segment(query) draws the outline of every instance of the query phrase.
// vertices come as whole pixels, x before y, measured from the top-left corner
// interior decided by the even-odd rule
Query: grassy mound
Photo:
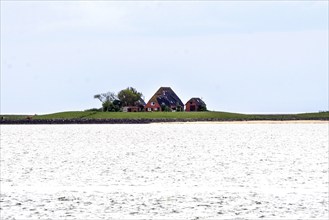
[[[205,112],[133,112],[129,113],[121,112],[108,112],[86,111],[71,111],[69,112],[62,112],[50,114],[30,116],[31,120],[55,120],[59,119],[68,120],[72,119],[76,120],[101,119],[127,119],[131,120],[138,119],[173,119],[182,120],[186,119],[199,120],[206,120],[205,119],[222,121],[227,120],[233,121],[246,120],[329,120],[329,112],[294,114],[244,114],[224,112],[215,112],[211,111]],[[1,115],[2,118],[6,120],[26,120],[29,116],[25,115]]]
[[[130,113],[120,112],[98,112],[80,111],[78,112],[64,112],[45,115],[35,116],[34,115],[33,119],[211,119],[250,120],[290,120],[325,119],[325,118],[329,119],[329,112],[315,113],[291,114],[268,114],[270,115],[262,114],[243,114],[224,112],[211,112],[213,111],[205,112],[134,112]]]

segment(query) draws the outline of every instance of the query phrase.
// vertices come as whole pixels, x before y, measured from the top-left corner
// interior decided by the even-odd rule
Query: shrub
[[[103,109],[92,108],[90,109],[83,110],[86,112],[101,112],[102,110]]]

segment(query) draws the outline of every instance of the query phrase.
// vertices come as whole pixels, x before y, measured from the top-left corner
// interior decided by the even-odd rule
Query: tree
[[[107,101],[106,101],[102,103],[102,108],[104,112],[105,112],[109,111],[113,104],[111,103],[113,102]]]
[[[118,99],[115,93],[111,92],[106,92],[108,93],[103,93],[94,95],[95,100],[96,99],[98,99],[103,103],[107,101],[112,102],[113,102],[113,101]]]
[[[104,112],[107,111],[120,111],[121,106],[121,102],[119,101],[117,96],[115,93],[111,92],[106,92],[108,93],[103,93],[94,95],[95,100],[96,99],[99,99],[102,103],[102,108]]]
[[[118,97],[122,104],[122,106],[134,106],[138,105],[138,103],[143,95],[142,93],[138,92],[135,88],[131,87],[127,87],[129,88],[122,90],[118,93]]]

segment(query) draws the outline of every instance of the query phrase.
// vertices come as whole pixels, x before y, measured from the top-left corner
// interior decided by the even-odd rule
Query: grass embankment
[[[207,120],[205,119],[223,121],[228,120],[232,121],[247,120],[329,120],[329,112],[310,113],[296,114],[245,114],[222,112],[215,112],[211,111],[207,112],[134,112],[130,113],[118,112],[104,112],[82,111],[73,111],[71,112],[63,112],[51,114],[41,115],[37,115],[31,116],[33,120],[54,120],[58,119],[77,120],[82,119],[86,120],[91,119],[155,119],[173,119],[182,120],[186,119],[197,120]],[[27,118],[29,116],[23,115],[0,115],[6,120],[22,120]]]
[[[85,119],[235,119],[244,118],[244,115],[240,114],[233,113],[219,112],[133,112],[129,113],[119,112],[65,112],[61,113],[58,113],[32,117],[38,119],[78,119],[76,118]]]

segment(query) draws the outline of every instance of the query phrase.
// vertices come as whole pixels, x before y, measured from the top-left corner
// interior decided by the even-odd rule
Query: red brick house
[[[133,106],[124,106],[122,109],[123,112],[139,112],[143,111],[146,104],[144,100],[141,97],[141,99],[135,102]]]
[[[206,108],[206,104],[199,98],[192,98],[184,105],[186,106],[185,111],[204,111],[208,110]]]
[[[162,87],[158,89],[158,90],[151,98],[145,106],[145,111],[151,112],[152,111],[183,111],[184,109],[184,105],[180,99],[173,90],[169,87]]]
[[[122,108],[122,111],[125,112],[139,112],[143,110],[139,107],[137,106],[136,106],[126,106]]]

